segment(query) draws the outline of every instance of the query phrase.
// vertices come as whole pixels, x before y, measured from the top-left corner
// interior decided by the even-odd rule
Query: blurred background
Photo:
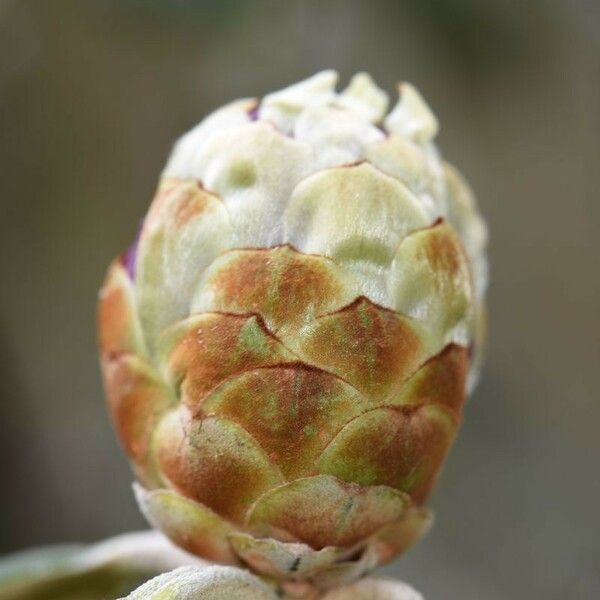
[[[95,347],[96,293],[109,260],[128,245],[155,189],[156,179],[174,140],[208,111],[232,98],[264,94],[328,67],[338,68],[344,81],[355,71],[367,70],[391,93],[398,78],[416,83],[440,118],[442,151],[470,179],[491,228],[490,344],[484,377],[468,407],[466,421],[433,501],[438,523],[426,540],[385,572],[413,583],[429,600],[596,599],[600,597],[600,390],[599,164],[600,148],[600,4],[595,0],[484,1],[480,0],[284,0],[139,0],[0,0],[0,478],[0,553],[60,541],[89,541],[144,526],[130,491],[131,475],[105,413]]]

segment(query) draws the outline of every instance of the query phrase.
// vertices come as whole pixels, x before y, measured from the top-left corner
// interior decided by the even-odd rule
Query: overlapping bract
[[[99,321],[102,364],[110,408],[117,430],[139,478],[138,500],[149,521],[185,549],[216,562],[248,565],[264,576],[287,581],[286,585],[324,589],[352,580],[403,551],[427,530],[431,517],[423,506],[459,426],[467,381],[473,379],[482,336],[482,305],[485,288],[485,230],[469,189],[454,169],[441,161],[432,142],[438,123],[415,89],[403,84],[398,105],[384,120],[387,98],[364,73],[355,77],[346,91],[335,94],[335,73],[326,72],[261,100],[240,100],[213,113],[177,143],[134,249],[112,264],[101,293]]]

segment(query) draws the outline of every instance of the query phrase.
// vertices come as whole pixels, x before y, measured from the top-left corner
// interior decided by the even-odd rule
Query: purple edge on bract
[[[144,220],[142,219],[138,225],[134,240],[127,250],[121,255],[121,260],[128,274],[132,281],[135,280],[136,270],[136,262],[140,238]]]

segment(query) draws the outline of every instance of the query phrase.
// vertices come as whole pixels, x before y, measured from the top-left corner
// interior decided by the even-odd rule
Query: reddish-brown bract
[[[298,328],[319,314],[327,312],[345,304],[351,298],[335,263],[323,257],[301,254],[288,245],[269,249],[234,250],[225,254],[210,271],[206,278],[205,293],[212,295],[212,308],[241,313],[252,312],[260,314],[272,330],[276,331],[283,326]]]
[[[174,398],[165,384],[157,378],[150,367],[139,356],[132,354],[123,354],[104,360],[103,367],[107,398],[114,423],[124,448],[136,467],[137,474],[146,485],[156,486],[161,479],[153,467],[153,458],[150,454],[151,439],[157,425],[165,412],[174,403]]]
[[[360,297],[351,304],[336,312],[320,316],[299,343],[301,353],[313,363],[318,364],[345,379],[368,396],[377,399],[383,398],[409,375],[413,373],[425,357],[425,349],[412,321],[388,309],[377,306],[365,297]]]
[[[98,309],[98,333],[100,353],[102,358],[112,355],[139,350],[139,346],[141,335],[135,311],[133,294],[126,271],[120,259],[116,259],[110,266],[101,291]]]

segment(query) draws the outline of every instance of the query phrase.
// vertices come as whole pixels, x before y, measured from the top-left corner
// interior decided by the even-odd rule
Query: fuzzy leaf
[[[147,578],[182,565],[193,565],[197,567],[206,563],[178,549],[159,533],[149,531],[122,535],[92,546],[68,545],[44,548],[19,553],[0,560],[0,600],[106,600],[128,592]]]

